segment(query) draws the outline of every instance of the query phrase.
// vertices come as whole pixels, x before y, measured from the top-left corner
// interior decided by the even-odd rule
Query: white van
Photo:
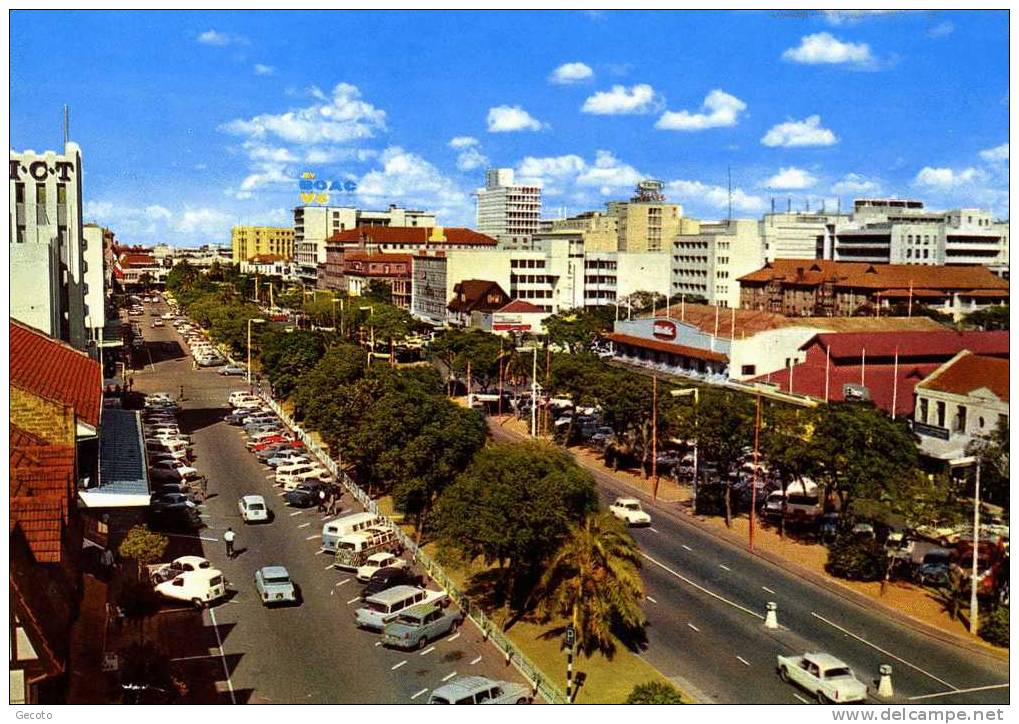
[[[276,469],[275,478],[275,484],[283,486],[285,491],[294,489],[299,483],[309,480],[325,480],[329,478],[329,472],[315,462],[305,462],[280,467]]]
[[[322,527],[322,550],[328,552],[335,552],[338,540],[343,536],[364,530],[371,527],[385,526],[387,522],[380,516],[366,512],[345,515],[327,522]]]
[[[163,438],[146,438],[146,449],[150,454],[164,452],[168,453],[177,459],[182,460],[187,459],[189,453],[187,443],[182,440]]]
[[[165,597],[177,600],[190,602],[197,608],[202,608],[226,595],[226,581],[221,571],[210,568],[182,573],[171,580],[155,586],[155,591]]]
[[[818,486],[812,481],[808,479],[801,479],[788,484],[785,492],[780,490],[770,493],[767,498],[762,511],[763,517],[777,519],[782,518],[783,512],[787,521],[812,521],[818,518],[823,512]]]
[[[448,595],[443,591],[434,591],[410,586],[402,585],[388,589],[366,599],[365,606],[355,611],[355,620],[358,627],[382,631],[385,625],[396,618],[402,611],[419,604],[436,603],[444,606],[448,601]]]
[[[373,527],[340,537],[336,543],[334,567],[339,569],[356,570],[366,563],[369,557],[379,552],[396,552],[401,546],[395,530],[387,527]]]

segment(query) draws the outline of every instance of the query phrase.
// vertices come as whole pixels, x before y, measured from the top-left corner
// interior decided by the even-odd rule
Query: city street
[[[361,587],[351,574],[331,568],[331,556],[318,553],[323,517],[314,509],[288,509],[272,484],[271,469],[263,466],[244,448],[244,433],[222,421],[230,391],[246,388],[242,377],[222,377],[213,369],[193,370],[179,335],[170,326],[152,329],[148,315],[141,321],[147,342],[145,369],[133,372],[135,391],[165,391],[177,396],[183,386],[185,398],[179,420],[183,431],[193,436],[197,468],[209,478],[209,496],[201,511],[206,526],[198,535],[202,553],[224,572],[234,593],[227,601],[195,616],[195,630],[211,629],[198,647],[182,640],[178,660],[200,662],[200,670],[216,678],[220,701],[242,703],[425,703],[429,692],[458,676],[475,674],[503,680],[523,681],[516,669],[505,664],[499,650],[482,640],[479,630],[467,620],[455,635],[434,642],[421,651],[404,652],[382,648],[379,635],[355,628],[353,617]],[[286,565],[304,600],[299,607],[268,609],[255,597],[254,570],[268,564]],[[264,495],[275,517],[266,525],[244,525],[237,510],[237,499],[244,494]],[[236,533],[237,558],[227,560],[222,535],[229,525]],[[344,512],[353,510],[350,495],[343,496]]]
[[[880,664],[892,664],[895,702],[938,694],[927,702],[943,704],[1008,703],[1008,663],[982,651],[977,645],[961,647],[947,635],[938,638],[922,627],[891,619],[881,608],[867,607],[720,539],[664,505],[656,505],[606,472],[595,475],[605,506],[618,496],[637,497],[652,516],[652,527],[631,530],[643,550],[649,644],[642,656],[666,675],[687,684],[706,701],[722,703],[794,703],[808,700],[802,691],[781,682],[775,672],[777,655],[823,651],[845,660],[874,691]],[[777,602],[779,629],[770,631],[763,626],[768,601]],[[520,435],[496,424],[489,425],[496,440],[522,440]],[[996,687],[967,693],[952,693],[981,687]]]

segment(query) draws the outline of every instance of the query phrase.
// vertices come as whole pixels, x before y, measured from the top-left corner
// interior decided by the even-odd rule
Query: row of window
[[[585,260],[585,269],[594,269],[617,270],[617,261],[595,260]]]
[[[552,290],[514,290],[514,296],[518,298],[531,299],[552,298]]]
[[[920,252],[922,251],[922,259],[929,259],[929,249],[916,249],[916,254],[915,258],[920,260],[921,256]],[[906,258],[910,259],[914,258],[913,253],[914,249],[906,249]]]
[[[36,204],[45,204],[47,200],[47,187],[45,183],[37,183],[35,186],[35,198]],[[57,204],[67,204],[67,187],[65,183],[57,183]],[[16,203],[24,203],[26,199],[26,191],[24,183],[15,183]]]
[[[616,277],[610,276],[585,276],[585,284],[602,284],[615,286],[616,282]]]
[[[545,269],[545,260],[541,259],[511,259],[511,268],[536,268]]]
[[[511,274],[511,284],[542,284],[549,283],[548,278],[544,275],[519,275]]]

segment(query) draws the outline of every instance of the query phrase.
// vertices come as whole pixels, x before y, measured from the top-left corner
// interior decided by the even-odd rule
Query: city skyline
[[[603,208],[604,202],[629,197],[637,179],[663,178],[668,198],[691,216],[712,220],[728,213],[727,169],[733,169],[733,215],[754,218],[792,197],[794,208],[864,196],[919,197],[933,208],[977,206],[1008,216],[1008,29],[1006,12],[812,13],[725,12],[387,13],[352,12],[42,13],[20,11],[12,14],[11,147],[41,151],[60,147],[61,105],[71,105],[71,138],[83,147],[85,219],[111,226],[126,243],[227,243],[232,224],[291,225],[301,173],[357,184],[356,191],[335,193],[329,203],[375,208],[394,203],[436,212],[441,225],[474,226],[473,192],[484,185],[485,167],[513,167],[519,180],[543,185],[543,216]],[[71,34],[118,39],[105,56],[67,42],[60,56],[36,57],[32,41],[43,29],[56,43]],[[342,41],[333,49],[319,40],[322,25],[334,25]],[[59,80],[65,67],[75,67],[76,81]],[[348,23],[356,23],[357,33],[342,34]],[[511,23],[513,38],[499,32]]]

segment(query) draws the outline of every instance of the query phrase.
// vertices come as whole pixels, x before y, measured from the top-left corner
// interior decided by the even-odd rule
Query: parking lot
[[[215,676],[221,700],[239,703],[425,703],[432,690],[462,675],[483,675],[497,680],[524,681],[469,620],[453,635],[433,642],[420,651],[403,652],[382,647],[380,635],[357,629],[353,621],[361,587],[352,574],[332,568],[332,557],[319,552],[323,516],[315,508],[295,509],[287,507],[268,467],[262,465],[245,449],[243,432],[221,420],[228,411],[229,392],[246,388],[243,378],[220,376],[214,367],[194,370],[182,339],[171,326],[152,328],[148,313],[142,325],[146,339],[145,368],[132,373],[135,391],[185,395],[178,418],[182,432],[193,436],[196,468],[209,479],[208,497],[199,510],[205,526],[193,536],[203,555],[225,574],[231,591],[226,600],[194,616],[197,646],[184,640],[173,658],[194,663],[201,676]],[[300,589],[302,601],[299,606],[269,609],[255,596],[254,571],[266,565],[284,565]],[[274,516],[268,524],[245,525],[236,506],[241,495],[264,495]],[[236,558],[227,559],[222,535],[228,526],[236,531]],[[349,495],[343,496],[343,514],[360,510]]]

